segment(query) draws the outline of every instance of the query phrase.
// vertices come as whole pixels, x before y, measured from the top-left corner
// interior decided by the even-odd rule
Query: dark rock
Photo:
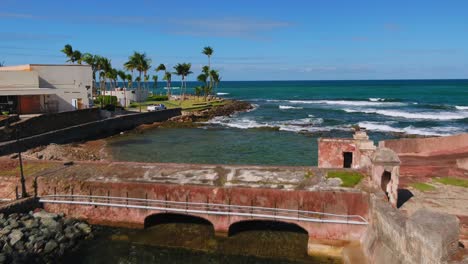
[[[49,213],[43,210],[42,211],[36,212],[32,215],[36,218],[42,218],[40,219],[47,218],[57,219],[58,215],[53,213]]]
[[[6,226],[0,230],[0,237],[2,236],[6,236],[10,233],[12,228],[10,226]]]
[[[23,233],[19,230],[16,229],[14,230],[10,233],[8,237],[10,238],[10,244],[13,246],[19,241],[23,238]]]
[[[20,156],[16,153],[11,155],[8,157],[11,159],[16,159]]]
[[[11,254],[13,252],[13,248],[7,243],[5,243],[2,249],[2,253],[9,254]]]
[[[6,260],[7,262],[7,256],[5,254],[1,253],[0,254],[0,264],[7,263]]]
[[[77,228],[86,234],[90,234],[91,232],[91,228],[88,224],[84,223],[78,223],[76,226]]]
[[[18,241],[18,242],[14,244],[14,248],[20,251],[24,251],[24,245],[23,241]]]
[[[9,221],[9,225],[11,228],[15,228],[19,227],[19,224],[16,220],[12,219],[10,220]]]
[[[50,253],[51,252],[58,247],[57,241],[56,243],[54,240],[51,240],[47,242],[44,248],[44,252],[46,253]]]

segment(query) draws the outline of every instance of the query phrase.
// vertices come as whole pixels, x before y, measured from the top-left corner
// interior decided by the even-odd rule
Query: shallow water
[[[238,114],[231,117],[218,117],[203,124],[198,128],[159,128],[140,134],[133,134],[113,137],[109,142],[109,150],[115,159],[133,161],[233,164],[286,165],[317,165],[317,137],[348,137],[352,136],[351,127],[357,124],[367,128],[369,136],[375,141],[398,137],[403,133],[429,136],[440,135],[449,135],[468,131],[468,80],[396,80],[394,81],[323,81],[223,82],[217,92],[224,93],[223,97],[245,100],[256,105],[256,110]],[[188,84],[193,87],[196,82]]]
[[[69,253],[60,261],[64,263],[94,263],[98,264],[111,263],[260,263],[319,263],[324,264],[341,263],[341,260],[331,257],[317,256],[311,257],[307,255],[307,235],[298,233],[283,231],[245,231],[228,238],[220,237],[215,237],[211,226],[192,224],[173,223],[169,224],[162,224],[143,230],[107,228],[98,228],[94,240],[84,241],[77,250]]]

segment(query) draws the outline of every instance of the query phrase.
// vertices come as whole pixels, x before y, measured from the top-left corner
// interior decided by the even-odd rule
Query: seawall
[[[21,139],[19,144],[14,141],[5,142],[0,144],[0,155],[6,155],[18,151],[18,146],[22,151],[39,146],[53,143],[62,144],[80,140],[96,139],[110,136],[123,131],[132,129],[140,125],[165,121],[172,117],[182,114],[180,108],[175,109],[171,109],[153,112],[139,113],[123,115],[77,125],[55,130]]]
[[[468,150],[468,133],[464,133],[466,134],[461,134],[452,136],[440,137],[425,138],[403,139],[387,140],[379,142],[379,147],[383,147],[390,148],[398,154],[414,154],[427,155],[431,153],[457,152],[457,150],[464,151]]]

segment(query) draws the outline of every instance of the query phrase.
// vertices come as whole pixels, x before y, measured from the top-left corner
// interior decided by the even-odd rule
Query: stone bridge
[[[307,233],[311,239],[341,240],[349,241],[359,240],[367,228],[368,204],[368,194],[356,191],[287,191],[275,189],[247,188],[222,188],[203,186],[151,184],[147,183],[105,183],[97,182],[84,184],[77,182],[73,189],[59,189],[55,186],[49,186],[41,191],[41,201],[46,210],[52,212],[62,212],[69,216],[84,219],[93,224],[127,227],[145,228],[157,222],[166,221],[169,215],[172,219],[189,218],[211,224],[217,234],[231,234],[243,224],[255,222],[269,223],[274,222],[286,223]]]

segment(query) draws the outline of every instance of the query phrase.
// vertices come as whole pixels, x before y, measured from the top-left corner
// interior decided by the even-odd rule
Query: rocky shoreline
[[[231,100],[226,104],[221,106],[217,106],[206,110],[200,111],[184,111],[181,116],[174,117],[163,123],[169,123],[173,122],[178,123],[207,121],[208,120],[218,116],[229,116],[238,112],[243,112],[251,110],[255,107],[248,102],[236,100]]]
[[[66,251],[75,248],[81,240],[92,237],[92,231],[91,226],[84,222],[73,219],[66,218],[61,214],[48,213],[44,211],[38,211],[25,214],[12,213],[8,215],[0,214],[0,264],[7,263],[57,263],[57,259],[64,255]]]

